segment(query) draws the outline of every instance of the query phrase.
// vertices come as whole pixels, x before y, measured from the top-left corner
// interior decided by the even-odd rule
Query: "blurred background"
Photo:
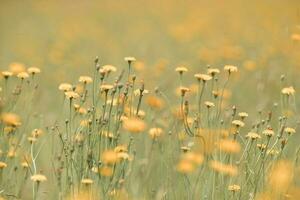
[[[135,69],[140,78],[145,80],[146,87],[151,90],[158,85],[164,90],[178,85],[178,75],[174,72],[174,68],[182,64],[186,65],[190,70],[185,80],[186,85],[193,83],[193,74],[197,72],[205,72],[207,65],[221,69],[225,64],[238,65],[240,72],[231,85],[232,89],[238,87],[235,93],[231,94],[231,103],[238,102],[239,105],[248,109],[251,101],[251,108],[260,109],[272,104],[280,95],[280,77],[283,73],[286,77],[286,86],[293,85],[296,89],[299,82],[300,62],[300,0],[254,0],[250,1],[244,0],[199,0],[195,1],[183,0],[176,1],[170,0],[140,0],[136,1],[108,0],[93,1],[65,0],[38,1],[34,0],[19,1],[15,0],[0,0],[0,70],[9,69],[10,64],[16,62],[23,63],[26,67],[35,66],[41,68],[42,72],[40,76],[41,92],[41,112],[48,112],[50,106],[55,114],[57,108],[57,87],[62,82],[76,83],[79,75],[92,75],[94,57],[99,55],[101,64],[112,64],[121,69],[127,66],[123,59],[126,56],[135,56],[138,61],[135,65]],[[175,91],[166,91],[173,95]],[[250,91],[245,95],[245,91]]]

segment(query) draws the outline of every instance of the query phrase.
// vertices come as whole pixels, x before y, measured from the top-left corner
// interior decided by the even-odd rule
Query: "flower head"
[[[85,185],[89,185],[93,184],[93,180],[92,179],[84,178],[86,179],[82,179],[81,182],[81,183]]]
[[[12,76],[14,74],[12,72],[8,71],[2,71],[1,73],[4,78],[6,79]]]
[[[216,76],[215,75],[220,73],[220,70],[216,68],[208,68],[207,73],[212,76]]]
[[[111,65],[106,65],[102,66],[99,70],[100,73],[107,73],[107,74],[111,72],[116,72],[117,70],[117,68],[115,66]]]
[[[290,135],[296,133],[296,130],[295,129],[290,127],[286,127],[284,130],[284,132]]]
[[[41,71],[39,68],[35,67],[31,67],[27,69],[27,71],[28,73],[33,75],[36,74],[40,73]]]
[[[91,77],[87,76],[80,76],[79,78],[79,82],[86,84],[92,83],[93,81],[93,79]]]
[[[245,123],[239,120],[233,120],[232,123],[234,125],[237,127],[244,127]]]
[[[188,69],[186,67],[182,66],[178,67],[175,69],[175,71],[181,73],[179,74],[183,74],[183,73],[188,71]]]
[[[269,129],[264,130],[262,133],[267,136],[270,137],[274,135],[275,134],[272,128],[267,128]]]
[[[40,174],[36,174],[31,176],[31,180],[35,182],[43,182],[47,181],[47,177],[44,175]]]
[[[259,139],[262,137],[258,134],[254,132],[249,132],[246,136],[246,138],[253,139],[251,140]]]
[[[21,79],[25,79],[29,77],[29,74],[26,72],[21,72],[17,74],[17,77]]]
[[[209,108],[214,107],[216,105],[214,103],[209,101],[205,101],[204,103],[208,109]]]
[[[281,92],[282,94],[290,96],[290,95],[294,95],[295,91],[295,90],[291,85],[290,87],[286,87],[281,90]]]
[[[229,153],[239,153],[241,148],[240,144],[236,141],[234,140],[222,139],[221,141],[220,139],[219,145],[219,149],[224,152]]]
[[[207,74],[198,74],[200,73],[196,74],[195,73],[194,77],[197,78],[198,81],[202,81],[201,80],[204,82],[208,81],[212,79],[212,76],[211,76]]]
[[[8,165],[4,162],[1,162],[0,160],[0,169],[6,168],[7,166]]]
[[[127,56],[129,57],[126,57],[123,59],[129,63],[136,61],[136,59],[137,58],[133,57]]]
[[[134,133],[138,133],[142,132],[146,129],[146,125],[144,121],[138,118],[129,118],[123,121],[123,129],[129,132]]]
[[[109,84],[103,84],[101,85],[100,86],[100,90],[106,92],[107,92],[112,89],[114,88],[114,86]]]
[[[70,99],[77,99],[81,96],[79,94],[73,91],[67,91],[66,93],[65,91],[65,95],[68,99],[72,100]]]
[[[157,138],[161,136],[163,132],[164,131],[160,128],[154,127],[156,128],[151,128],[149,131],[149,135],[150,135],[152,139]]]
[[[230,185],[228,186],[228,190],[234,192],[238,192],[240,190],[240,186],[238,185],[237,185],[233,184],[235,185]]]
[[[19,116],[17,114],[11,113],[3,113],[1,116],[1,121],[5,124],[9,126],[15,126],[13,127],[19,126],[21,125],[21,121]]]
[[[237,72],[238,70],[239,69],[235,66],[231,65],[225,65],[224,68],[224,70],[228,72],[229,73]]]
[[[72,90],[73,86],[71,84],[67,83],[61,83],[58,88],[60,89],[58,90],[64,91],[64,92]]]

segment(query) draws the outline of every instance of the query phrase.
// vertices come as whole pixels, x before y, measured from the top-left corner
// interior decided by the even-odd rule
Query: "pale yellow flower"
[[[79,78],[79,82],[86,84],[92,83],[93,81],[93,79],[91,77],[87,76],[80,76]]]
[[[59,88],[59,90],[67,92],[65,91],[68,91],[72,90],[72,88],[73,88],[71,84],[67,83],[61,83],[58,88]]]
[[[29,74],[26,72],[21,72],[17,74],[17,77],[21,79],[25,79],[29,77]]]
[[[233,119],[232,124],[238,127],[244,127],[245,123],[239,120],[234,120]]]
[[[229,191],[236,192],[240,190],[240,186],[238,185],[234,185],[236,184],[232,185],[229,185],[228,188]]]
[[[219,74],[220,72],[220,70],[216,68],[208,68],[207,72],[209,75],[214,76],[215,74]]]
[[[124,60],[130,63],[136,61],[136,59],[137,58],[133,57],[127,56],[129,57],[125,57]]]
[[[12,72],[8,71],[3,71],[0,73],[4,76],[3,77],[7,79],[8,78],[12,76],[14,74]]]
[[[201,81],[202,79],[203,82],[208,81],[212,79],[212,76],[211,76],[207,74],[203,74],[197,73],[199,74],[195,74],[194,77],[197,78],[198,81]]]
[[[296,130],[295,129],[290,127],[286,127],[284,130],[284,132],[285,132],[290,135],[296,133]]]
[[[289,87],[283,88],[281,91],[282,94],[290,96],[288,95],[294,95],[295,91],[295,89],[291,86]]]
[[[224,68],[224,70],[229,72],[230,73],[239,71],[237,70],[239,69],[235,66],[231,65],[225,65]]]
[[[47,181],[47,177],[44,175],[40,174],[36,174],[31,176],[31,180],[35,182],[43,182]]]
[[[115,66],[111,65],[106,65],[102,66],[99,70],[101,72],[105,73],[116,72],[117,70],[117,68]]]
[[[27,70],[28,73],[33,75],[36,74],[40,73],[41,71],[39,68],[35,67],[29,67]]]
[[[66,93],[65,91],[65,96],[69,99],[77,99],[81,96],[79,94],[73,91],[67,91]]]
[[[185,67],[181,66],[179,68],[178,66],[175,70],[175,71],[180,73],[181,74],[188,71],[189,70]]]

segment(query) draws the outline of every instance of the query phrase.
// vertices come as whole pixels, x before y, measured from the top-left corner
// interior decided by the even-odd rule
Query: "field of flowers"
[[[298,95],[300,80],[300,0],[258,0],[209,0],[167,0],[113,1],[109,0],[73,1],[0,0],[0,200],[253,200],[300,200],[300,137],[298,133],[300,120]]]

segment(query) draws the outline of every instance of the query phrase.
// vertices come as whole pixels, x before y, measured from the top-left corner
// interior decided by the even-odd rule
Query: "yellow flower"
[[[146,125],[144,121],[138,118],[129,118],[123,121],[123,129],[124,129],[129,132],[134,133],[138,133],[142,132],[146,129]]]
[[[152,139],[160,137],[163,133],[163,130],[160,128],[154,127],[156,128],[151,128],[149,131],[149,135],[150,135]]]
[[[79,78],[79,82],[86,84],[92,83],[93,81],[93,79],[91,77],[87,76],[80,76]]]
[[[295,89],[291,86],[289,87],[283,88],[281,91],[282,94],[290,96],[288,95],[294,95],[295,91]]]
[[[24,79],[29,77],[29,74],[26,72],[21,72],[17,74],[17,77],[21,79]]]
[[[73,91],[67,91],[66,93],[65,91],[65,96],[69,99],[76,99],[80,97],[81,96],[77,93]]]
[[[103,152],[101,156],[101,161],[102,159],[103,163],[108,164],[114,164],[120,161],[119,160],[117,153],[113,150],[107,150]]]
[[[202,81],[201,80],[204,82],[208,81],[212,79],[212,76],[205,74],[198,74],[200,73],[196,74],[195,73],[194,77],[197,78],[198,81]]]
[[[219,74],[220,72],[220,70],[216,68],[208,68],[207,73],[212,76],[215,76],[215,74]]]
[[[32,175],[31,178],[32,181],[36,182],[40,183],[38,182],[43,182],[47,181],[47,177],[45,175],[39,174],[34,174],[36,175]]]
[[[224,152],[229,153],[239,153],[241,148],[240,144],[237,141],[233,140],[231,140],[223,139],[219,141],[219,149]]]
[[[238,185],[234,185],[236,184],[232,185],[229,185],[228,188],[229,191],[236,192],[240,190],[240,186]]]
[[[4,162],[1,162],[0,160],[0,169],[6,168],[7,166],[8,165]]]
[[[103,74],[104,73],[116,72],[117,70],[117,68],[112,65],[106,65],[102,66],[99,70],[101,72],[100,70],[102,70]]]
[[[296,133],[296,130],[295,129],[290,127],[286,127],[284,130],[284,132],[285,132],[290,135]]]
[[[124,60],[130,63],[136,61],[136,59],[137,58],[133,57],[127,56],[129,57],[125,57]]]
[[[234,125],[237,127],[244,127],[245,123],[239,120],[233,120],[232,123]]]
[[[107,92],[112,89],[114,88],[114,86],[109,84],[103,84],[101,85],[100,86],[100,90],[103,91]]]
[[[14,127],[19,126],[21,125],[21,121],[19,116],[13,113],[3,113],[1,117],[2,122],[7,125],[9,126],[13,126]]]
[[[262,138],[261,137],[260,135],[254,132],[249,132],[246,136],[246,138],[249,138],[253,140],[258,139]]]
[[[235,66],[231,65],[225,65],[224,68],[224,70],[230,73],[235,72],[239,71],[237,70],[239,69]]]
[[[31,67],[27,69],[27,71],[28,73],[33,75],[36,74],[40,73],[41,71],[39,68],[35,67]]]
[[[82,179],[81,182],[81,183],[85,185],[89,185],[93,184],[93,180],[92,179],[84,178],[86,179]]]
[[[177,165],[177,171],[181,173],[187,174],[193,172],[195,169],[195,165],[191,162],[187,160],[181,160]]]
[[[70,91],[71,91],[73,87],[71,84],[67,83],[61,83],[58,88],[60,88],[58,89],[65,92]]]
[[[8,71],[3,71],[1,72],[4,78],[6,79],[12,76],[14,74],[12,72]]]
[[[178,66],[175,70],[175,71],[180,73],[181,74],[188,71],[189,70],[185,67],[181,66],[179,68]]]
[[[270,128],[267,129],[262,132],[262,133],[267,136],[270,137],[274,135],[275,134],[273,130]]]
[[[242,118],[243,119],[247,117],[248,117],[248,113],[244,112],[240,112],[239,114],[238,112],[238,116]]]
[[[215,107],[215,104],[214,103],[209,101],[205,101],[204,103],[207,107],[208,108]]]

